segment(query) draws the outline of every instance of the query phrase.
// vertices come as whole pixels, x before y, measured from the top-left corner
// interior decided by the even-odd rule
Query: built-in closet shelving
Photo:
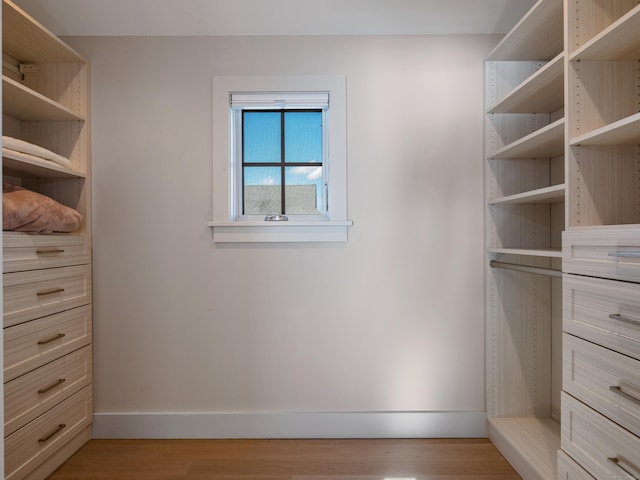
[[[573,0],[568,3],[574,14],[568,18],[568,97],[572,106],[568,114],[570,119],[568,131],[569,140],[568,161],[570,196],[574,201],[569,204],[569,227],[640,223],[640,177],[639,165],[640,159],[640,66],[640,7],[637,0],[619,0],[608,2],[581,1]]]
[[[486,117],[487,290],[487,408],[489,436],[525,480],[586,480],[610,478],[640,478],[640,346],[640,90],[640,0],[539,0],[490,55],[486,63]]]
[[[524,478],[548,480],[556,477],[556,453],[560,445],[561,348],[561,310],[562,288],[560,279],[562,235],[565,225],[566,188],[564,162],[566,126],[564,104],[565,66],[563,0],[540,0],[491,53],[486,62],[486,162],[485,166],[487,285],[486,311],[487,323],[487,429],[489,437]],[[501,268],[506,264],[524,268]]]
[[[561,450],[558,456],[559,478],[578,479],[640,478],[640,315],[640,0],[566,0],[567,86],[567,229],[563,236],[563,373]]]
[[[19,139],[42,147],[70,160],[70,168],[35,157],[28,157],[3,148],[3,181],[43,194],[82,213],[82,222],[75,232],[45,235],[3,231],[4,423],[5,466],[4,479],[44,479],[90,438],[92,418],[91,252],[89,66],[86,60],[9,0],[2,0],[2,81],[3,135]]]

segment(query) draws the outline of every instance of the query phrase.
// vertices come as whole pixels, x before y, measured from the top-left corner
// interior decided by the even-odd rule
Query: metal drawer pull
[[[44,443],[51,439],[54,436],[64,429],[66,426],[66,424],[59,424],[56,429],[47,435],[38,439],[39,444],[40,443]]]
[[[610,457],[606,459],[612,463],[628,476],[630,479],[640,480],[640,474],[638,469],[634,465],[622,458],[618,457]]]
[[[48,339],[37,341],[38,345],[45,345],[52,342],[62,338],[66,336],[66,334],[64,333],[60,333]]]
[[[618,314],[611,314],[610,313],[609,318],[614,320],[626,322],[634,324],[640,325],[640,319],[638,319]]]
[[[611,386],[610,385],[609,390],[625,398],[640,404],[640,398],[637,397],[623,390],[624,389],[620,386]]]
[[[44,296],[53,294],[58,293],[64,292],[66,290],[63,288],[52,288],[54,289],[44,290],[37,292],[37,296]]]
[[[615,252],[610,252],[609,251],[608,256],[613,257],[623,257],[640,258],[640,251],[617,251]]]
[[[39,390],[38,391],[39,394],[43,394],[46,393],[60,385],[66,381],[63,377],[52,384]]]
[[[64,253],[65,250],[64,249],[54,248],[52,249],[48,249],[36,250],[36,254],[39,255],[43,254],[47,254]]]

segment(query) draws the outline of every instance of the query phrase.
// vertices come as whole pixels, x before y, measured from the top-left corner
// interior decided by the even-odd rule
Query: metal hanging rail
[[[555,277],[562,278],[562,271],[548,268],[537,267],[522,265],[491,260],[489,264],[492,268],[500,268],[518,271]]]

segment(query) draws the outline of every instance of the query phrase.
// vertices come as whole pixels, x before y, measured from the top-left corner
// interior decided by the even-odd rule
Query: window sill
[[[213,229],[213,239],[215,243],[254,243],[263,242],[267,243],[282,242],[346,242],[349,227],[354,223],[350,220],[340,221],[298,222],[292,221],[275,222],[229,221],[211,221],[207,224]]]

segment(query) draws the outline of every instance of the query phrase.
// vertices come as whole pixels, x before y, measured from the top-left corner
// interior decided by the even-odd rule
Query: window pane
[[[282,213],[281,196],[281,171],[279,167],[245,167],[243,172],[244,190],[244,214],[249,215],[258,215],[277,214]]]
[[[321,166],[296,166],[298,167],[285,167],[285,214],[322,214],[323,196],[323,178]]]
[[[313,162],[322,163],[322,111],[309,112],[299,111],[291,111],[285,113],[285,148],[286,162]]]
[[[243,151],[245,163],[252,163],[281,162],[281,121],[279,112],[251,111],[245,111],[243,114]]]

